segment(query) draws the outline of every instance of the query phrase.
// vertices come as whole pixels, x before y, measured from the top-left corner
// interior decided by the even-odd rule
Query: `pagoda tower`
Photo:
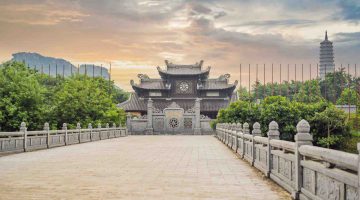
[[[328,40],[327,31],[325,33],[325,40],[320,43],[320,66],[319,71],[321,80],[322,79],[324,79],[326,74],[334,72],[335,65],[334,63],[334,59],[333,46],[332,42]]]

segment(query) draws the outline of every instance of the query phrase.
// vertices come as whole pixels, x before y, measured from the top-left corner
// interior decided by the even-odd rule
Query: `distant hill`
[[[12,55],[13,56],[12,60],[16,61],[23,62],[30,68],[35,69],[40,72],[48,74],[55,77],[55,74],[62,76],[63,75],[66,77],[76,73],[85,74],[85,72],[88,76],[92,76],[96,77],[101,76],[105,78],[109,78],[109,74],[107,69],[103,67],[90,64],[81,65],[79,69],[74,65],[68,61],[58,58],[48,57],[41,55],[37,53],[24,52],[20,52]],[[94,73],[92,72],[94,68]]]

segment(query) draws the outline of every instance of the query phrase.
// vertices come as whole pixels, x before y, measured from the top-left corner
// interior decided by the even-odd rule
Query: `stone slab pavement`
[[[264,199],[269,200],[290,199],[289,194],[263,176],[246,162],[240,159],[224,145],[212,136],[177,136],[132,136],[75,145],[70,146],[11,155],[0,157],[0,199],[123,199],[154,199],[158,200],[187,199]]]

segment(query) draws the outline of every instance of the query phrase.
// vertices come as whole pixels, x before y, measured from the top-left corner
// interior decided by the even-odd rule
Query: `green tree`
[[[360,96],[355,89],[345,88],[341,94],[339,98],[338,98],[336,103],[339,105],[355,105],[360,106]]]
[[[33,71],[27,69],[22,63],[16,62],[6,62],[0,66],[0,114],[0,125],[2,130],[7,130],[9,131],[18,130],[21,122],[23,121],[27,122],[29,130],[41,128],[44,122],[45,116],[45,104],[43,103],[45,99],[46,88],[40,84],[36,76]]]
[[[57,98],[54,102],[54,110],[55,116],[54,123],[57,123],[58,128],[63,123],[68,123],[74,126],[78,122],[85,126],[89,123],[97,124],[98,123],[124,123],[125,115],[124,111],[116,107],[112,94],[109,94],[102,78],[95,79],[79,75],[66,80],[60,87],[55,94]]]

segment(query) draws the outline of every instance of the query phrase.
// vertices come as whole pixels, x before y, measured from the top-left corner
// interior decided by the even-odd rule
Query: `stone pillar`
[[[23,134],[23,139],[24,137],[23,143],[23,148],[25,153],[27,150],[27,130],[26,123],[24,122],[22,122],[20,126],[20,132],[24,133]]]
[[[147,122],[146,135],[152,135],[153,133],[153,120],[152,122],[153,116],[152,118],[153,112],[153,101],[150,97],[147,104]]]
[[[117,131],[116,128],[116,123],[113,123],[112,127],[114,136],[116,138]]]
[[[271,139],[278,139],[279,141],[280,137],[280,133],[278,129],[279,129],[278,124],[276,121],[272,121],[272,123],[271,121],[269,125],[268,138]]]
[[[261,126],[260,123],[256,122],[253,124],[253,126],[252,135],[255,136],[261,136],[261,128],[260,130]]]
[[[357,149],[359,153],[358,160],[358,194],[360,194],[360,143],[357,143]]]
[[[131,133],[131,114],[129,113],[127,113],[126,125],[128,133]]]
[[[65,145],[68,145],[68,137],[67,124],[65,123],[63,123],[62,130],[64,130],[65,132],[64,136],[65,135],[64,139]]]
[[[92,141],[92,124],[90,122],[88,125],[88,129],[90,129],[90,141]]]
[[[270,177],[271,167],[272,161],[271,156],[271,152],[272,148],[270,142],[270,140],[275,139],[279,139],[280,133],[278,130],[278,126],[277,122],[273,121],[269,123],[269,129],[267,134],[268,138],[267,151],[267,163],[266,176],[269,177]]]
[[[108,140],[110,137],[110,129],[109,131],[110,128],[109,123],[106,123],[107,137]]]
[[[79,123],[77,123],[77,127],[76,128],[78,131],[78,140],[80,144],[81,142],[81,124]]]
[[[255,143],[256,145],[254,138],[256,136],[261,136],[261,134],[260,123],[256,122],[253,124],[252,137],[252,144],[253,148],[252,151],[253,149],[252,154],[252,165],[253,167],[256,159],[256,152]]]
[[[301,164],[300,164],[302,157],[299,151],[300,146],[305,145],[312,145],[313,137],[310,133],[310,127],[309,123],[305,120],[303,118],[297,125],[297,133],[295,136],[295,191],[291,194],[294,199],[298,199],[299,198],[299,194],[302,186],[302,174],[303,176],[302,169]]]
[[[243,125],[243,132],[244,136],[246,134],[250,134],[249,125],[246,121]],[[243,137],[242,140],[242,153],[241,157],[244,158],[245,154],[245,146],[246,148],[245,141],[245,137]]]
[[[101,131],[102,127],[101,129],[101,123],[98,123],[97,127],[99,135],[99,140],[101,140],[101,135],[102,135]]]
[[[43,130],[46,131],[47,135],[47,148],[50,148],[50,133],[49,129],[50,131],[49,125],[50,124],[46,122],[44,125],[44,126]]]
[[[195,119],[194,134],[197,135],[201,135],[201,131],[200,114],[200,103],[201,99],[200,98],[196,98],[194,107],[195,113]]]

